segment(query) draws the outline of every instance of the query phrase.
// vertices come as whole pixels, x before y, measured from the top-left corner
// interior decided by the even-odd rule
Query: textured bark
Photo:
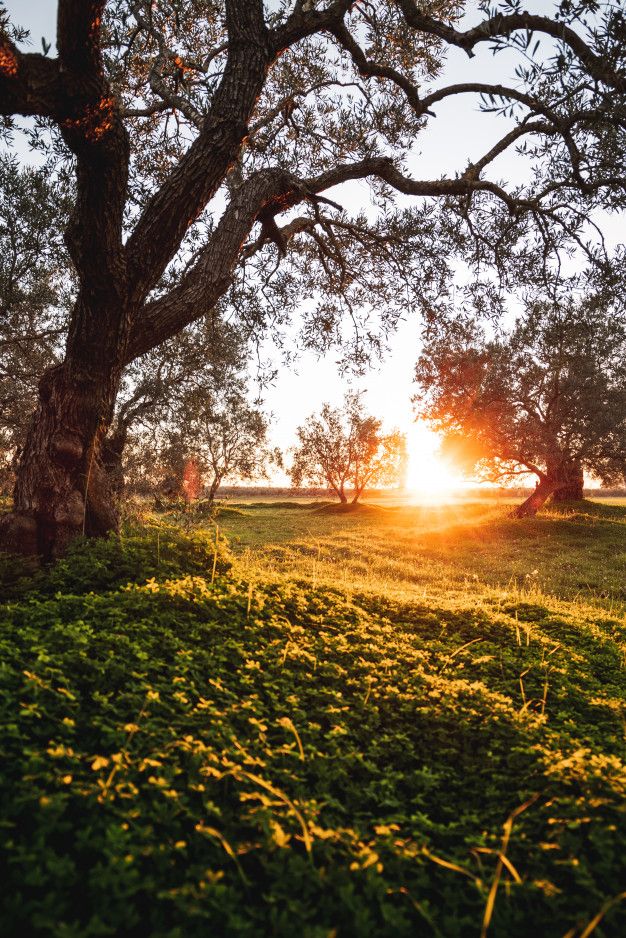
[[[14,493],[14,512],[3,519],[4,547],[15,552],[41,555],[45,560],[61,555],[72,539],[81,534],[102,535],[116,527],[117,519],[101,458],[101,443],[105,427],[102,415],[112,411],[117,385],[110,380],[106,385],[89,375],[68,374],[67,366],[60,366],[44,376],[41,382],[39,404],[22,456]]]
[[[553,497],[553,502],[579,501],[584,498],[584,474],[581,466],[571,466],[564,472],[565,481],[556,488]]]
[[[101,455],[101,462],[107,478],[107,486],[114,499],[118,502],[124,492],[125,482],[122,459],[128,436],[128,426],[123,422],[106,436],[102,442]]]

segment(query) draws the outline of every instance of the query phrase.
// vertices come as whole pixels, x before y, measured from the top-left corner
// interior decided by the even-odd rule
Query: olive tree
[[[537,488],[516,511],[518,516],[534,515],[550,496],[558,500],[582,497],[583,471],[609,484],[626,478],[626,312],[621,297],[609,302],[603,294],[578,298],[569,296],[559,302],[532,301],[510,330],[491,337],[474,321],[452,321],[447,329],[426,341],[417,365],[417,411],[444,435],[444,452],[488,479],[509,481],[519,475],[534,474]]]
[[[299,487],[304,482],[315,485],[324,485],[334,491],[342,504],[348,503],[348,491],[351,491],[351,503],[356,504],[367,488],[400,484],[405,460],[405,437],[396,430],[385,434],[382,429],[382,421],[366,413],[359,395],[351,394],[346,397],[343,407],[334,408],[325,403],[319,416],[312,414],[297,430],[298,443],[293,452],[293,461],[288,473],[294,486]]]
[[[222,374],[215,374],[189,384],[175,397],[165,419],[160,420],[152,435],[153,444],[145,446],[144,460],[149,459],[152,465],[152,475],[156,472],[172,491],[191,500],[203,493],[209,506],[213,503],[220,486],[225,480],[247,481],[266,477],[268,465],[277,460],[277,453],[268,446],[268,419],[259,406],[250,401],[245,378],[241,373]],[[137,442],[141,447],[142,439],[140,435]]]
[[[368,341],[377,342],[372,311],[383,309],[383,328],[404,311],[407,293],[424,299],[446,280],[445,254],[462,228],[480,255],[498,255],[532,230],[547,242],[580,237],[586,212],[597,203],[621,204],[624,193],[624,16],[616,4],[554,3],[551,15],[534,15],[512,0],[493,10],[481,3],[481,21],[466,29],[463,3],[441,0],[185,0],[57,0],[56,53],[25,51],[22,32],[0,5],[0,112],[10,135],[22,115],[35,121],[27,126],[35,145],[48,145],[75,175],[75,201],[65,236],[77,284],[60,364],[42,375],[35,414],[19,459],[13,511],[3,520],[4,544],[12,549],[57,556],[77,533],[104,534],[118,525],[102,456],[125,367],[227,300],[256,322],[268,317],[278,327],[305,296],[310,300],[303,336],[321,349],[337,338],[340,311],[347,310],[356,325],[352,354],[358,362]],[[442,178],[423,178],[414,142],[426,133],[440,105],[451,98],[501,112],[502,134],[475,157],[459,143],[458,171]],[[447,83],[443,66],[448,47],[473,53],[485,45],[495,54],[507,47],[520,56],[517,80],[486,80],[479,64],[471,82]],[[341,210],[339,186],[360,180],[370,186],[373,210]],[[527,184],[504,184],[493,167],[498,157],[513,147],[519,151]],[[481,114],[473,111],[479,140]]]

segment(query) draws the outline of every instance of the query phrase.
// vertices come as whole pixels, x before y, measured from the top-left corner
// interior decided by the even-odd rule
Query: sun
[[[418,422],[411,425],[406,433],[408,462],[406,480],[406,490],[432,500],[438,500],[467,485],[462,473],[438,453],[441,440],[437,433],[431,430],[423,423]]]

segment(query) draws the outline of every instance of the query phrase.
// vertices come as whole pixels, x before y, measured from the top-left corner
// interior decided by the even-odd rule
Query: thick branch
[[[261,0],[249,0],[245,4],[226,0],[226,23],[229,37],[227,62],[222,80],[197,138],[161,188],[150,200],[127,245],[127,253],[133,301],[139,304],[158,281],[188,229],[221,185],[225,175],[237,157],[247,133],[249,120],[263,85],[271,59],[271,55]]]
[[[309,180],[302,181],[279,169],[258,172],[238,189],[198,261],[177,287],[165,296],[145,305],[134,323],[126,361],[131,361],[172,336],[213,307],[229,287],[244,242],[260,217],[272,217],[304,201],[319,202],[319,193],[349,180],[376,177],[386,182],[398,191],[415,196],[464,196],[476,191],[487,191],[499,197],[513,211],[523,210],[532,204],[517,199],[495,184],[468,176],[453,179],[431,180],[413,180],[402,175],[388,158],[372,158],[351,164],[341,165]],[[290,236],[312,227],[301,219],[297,219],[281,231]],[[259,246],[270,236],[266,227],[259,240]],[[251,245],[251,254],[258,248]]]
[[[237,190],[208,243],[195,265],[176,287],[167,295],[145,305],[134,322],[126,360],[131,361],[174,335],[187,325],[204,314],[215,305],[228,288],[243,244],[261,212],[278,192],[288,190],[287,175],[280,171],[265,171],[257,174]]]
[[[90,361],[90,370],[97,370],[101,362],[104,372],[117,363],[120,345],[125,346],[128,325],[122,312],[127,308],[125,268],[121,238],[123,213],[126,199],[129,152],[128,138],[117,106],[105,76],[100,45],[100,26],[105,0],[59,0],[57,40],[60,67],[67,89],[66,94],[73,117],[61,121],[61,130],[66,143],[77,159],[77,191],[75,207],[66,235],[69,250],[80,277],[81,288],[71,322],[67,348],[67,363],[82,368],[82,362]],[[104,322],[110,323],[111,328],[102,329]]]
[[[19,51],[6,35],[0,29],[0,114],[7,116],[16,115],[48,117],[58,121],[68,116],[67,109],[64,105],[63,84],[57,60],[47,58],[39,54],[24,54]]]
[[[326,9],[319,11],[314,9],[304,12],[304,4],[300,2],[296,4],[295,10],[283,25],[272,31],[271,37],[272,47],[274,55],[278,55],[287,48],[308,37],[326,30],[330,30],[341,23],[348,12],[355,4],[356,0],[333,0]]]

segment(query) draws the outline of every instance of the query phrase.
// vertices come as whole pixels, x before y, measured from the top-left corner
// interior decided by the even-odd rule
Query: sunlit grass
[[[351,590],[379,592],[407,599],[445,596],[448,602],[493,602],[506,595],[536,601],[542,598],[596,608],[602,606],[613,616],[626,613],[626,510],[620,506],[587,502],[580,508],[551,509],[537,518],[520,522],[509,517],[510,508],[486,501],[436,506],[373,507],[360,513],[342,516],[320,514],[314,509],[294,509],[239,505],[222,511],[216,521],[228,536],[242,570],[249,575],[295,578]]]

